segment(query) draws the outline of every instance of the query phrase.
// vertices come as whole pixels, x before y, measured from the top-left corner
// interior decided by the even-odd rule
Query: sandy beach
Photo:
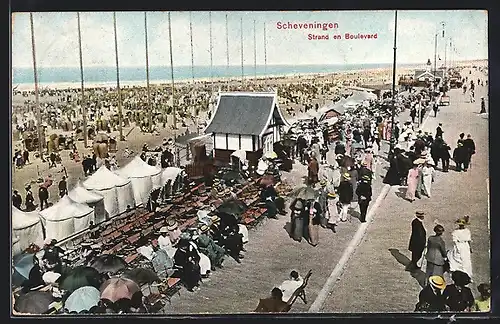
[[[244,90],[260,90],[264,85],[280,89],[284,85],[321,84],[327,82],[335,84],[333,91],[308,98],[307,102],[312,105],[317,104],[321,107],[332,102],[335,97],[348,86],[358,86],[366,84],[387,85],[392,83],[392,70],[387,68],[367,70],[317,74],[318,73],[289,76],[271,76],[265,79],[255,79],[247,78],[244,83]],[[82,168],[81,162],[75,162],[69,158],[69,150],[60,151],[62,162],[57,168],[48,169],[48,162],[43,163],[40,159],[35,159],[32,152],[30,156],[30,163],[21,169],[12,168],[12,190],[16,189],[24,196],[24,187],[26,183],[33,182],[39,177],[44,178],[51,173],[56,183],[49,190],[50,196],[49,201],[53,203],[58,200],[57,191],[57,183],[63,175],[67,175],[69,189],[73,188],[77,182],[85,179]],[[164,138],[172,138],[176,135],[185,134],[188,129],[192,132],[196,132],[196,126],[190,118],[186,120],[186,127],[181,127],[176,131],[172,130],[173,117],[168,115],[166,128],[158,127],[158,135],[141,132],[139,127],[133,123],[128,127],[123,127],[123,134],[127,136],[126,141],[118,142],[117,147],[118,151],[111,154],[115,156],[119,166],[125,165],[133,157],[125,157],[123,153],[126,147],[138,154],[145,142],[152,148],[159,146]],[[213,78],[214,89],[222,88],[224,92],[229,84],[232,90],[241,89],[241,79],[235,78],[225,79]],[[287,119],[291,119],[290,111],[296,112],[303,109],[303,104],[291,102],[287,99],[280,96],[280,108]],[[199,89],[207,86],[211,79],[196,80],[194,85],[188,80],[177,80],[175,84],[177,93],[177,88]],[[34,101],[34,95],[30,94],[26,97],[16,93],[13,98],[13,113],[16,113],[16,107],[21,107],[26,99]],[[91,154],[92,141],[88,142],[89,147],[85,148],[82,141],[77,141],[77,147],[80,155]],[[82,85],[78,84],[60,84],[50,85],[51,89],[77,89]],[[65,132],[60,129],[52,129],[48,126],[46,136],[58,134],[70,135],[74,132]],[[114,88],[115,84],[107,83],[105,84],[84,84],[87,90],[94,87]],[[397,69],[397,79],[402,75],[413,73],[414,69],[410,68]],[[146,82],[136,82],[130,83],[124,82],[122,87],[144,87]],[[57,97],[40,96],[40,103],[49,103]],[[170,87],[170,83],[166,79],[165,81],[150,82],[154,85],[162,85],[166,88]],[[207,111],[201,111],[199,117],[200,123],[207,119]],[[13,139],[12,151],[21,147],[20,141]],[[480,62],[466,62],[471,65],[479,65]],[[118,131],[114,130],[110,135],[118,136]],[[37,193],[34,189],[35,198],[38,202]],[[182,151],[180,155],[186,155]],[[21,90],[20,86],[17,90]]]

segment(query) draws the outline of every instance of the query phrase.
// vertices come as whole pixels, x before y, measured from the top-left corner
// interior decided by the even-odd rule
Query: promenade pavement
[[[328,313],[373,312],[412,312],[418,300],[418,295],[425,282],[425,260],[421,271],[409,272],[405,271],[405,266],[409,261],[412,253],[407,250],[411,229],[411,222],[417,209],[426,212],[424,223],[428,236],[433,234],[432,230],[436,220],[446,228],[443,235],[447,250],[452,249],[451,232],[456,228],[455,219],[470,214],[471,221],[470,228],[472,236],[472,248],[473,282],[470,286],[477,297],[477,285],[484,282],[490,282],[490,243],[487,182],[488,176],[488,120],[486,116],[477,114],[480,110],[480,96],[487,98],[487,87],[476,86],[476,103],[470,103],[468,96],[463,95],[461,89],[454,89],[449,92],[451,102],[449,106],[442,106],[436,117],[431,114],[422,128],[434,133],[439,122],[443,123],[444,139],[452,148],[452,153],[461,132],[470,133],[476,144],[476,153],[472,159],[472,164],[468,172],[454,172],[454,162],[450,162],[452,169],[447,174],[437,170],[436,179],[432,188],[432,198],[423,197],[411,203],[403,199],[406,189],[394,185],[376,212],[363,240],[349,261],[342,275],[338,278],[333,290],[328,296],[319,311]],[[467,69],[464,74],[475,80],[486,77],[475,70],[470,76]],[[451,283],[447,273],[444,278]]]

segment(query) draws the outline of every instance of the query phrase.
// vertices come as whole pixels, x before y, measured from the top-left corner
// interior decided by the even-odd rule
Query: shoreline
[[[350,70],[345,70],[333,72],[307,72],[280,74],[254,76],[245,76],[243,80],[252,81],[264,81],[267,79],[279,80],[280,79],[299,79],[303,78],[308,79],[316,77],[341,76],[346,76],[361,73],[379,73],[391,71],[393,67],[380,68],[373,68]],[[81,88],[81,81],[75,82],[46,82],[37,84],[40,90],[45,89],[63,90],[68,89],[77,89]],[[204,77],[194,79],[194,84],[198,85],[211,82],[216,83],[239,82],[242,77]],[[108,81],[106,82],[94,82],[84,83],[85,89],[100,88],[116,88],[116,81]],[[132,87],[144,87],[148,84],[146,80],[138,80],[134,81],[120,81],[120,87],[124,89]],[[12,84],[12,88],[16,87],[16,91],[34,91],[34,83],[19,83],[17,84]],[[171,85],[171,80],[165,79],[160,80],[149,80],[150,85]],[[176,86],[183,85],[193,85],[193,79],[184,79],[173,80]],[[404,71],[413,70],[419,67],[419,65],[407,66],[397,68],[397,71]]]

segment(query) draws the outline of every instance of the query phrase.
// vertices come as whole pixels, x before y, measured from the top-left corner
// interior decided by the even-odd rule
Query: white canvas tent
[[[145,162],[138,156],[135,156],[129,163],[119,170],[115,171],[115,173],[122,177],[127,178],[130,180],[133,192],[134,200],[136,205],[146,204],[149,198],[150,192],[154,189],[161,187],[161,175],[162,171],[161,169],[150,165]]]
[[[106,220],[106,211],[104,205],[104,197],[99,194],[95,192],[90,191],[86,189],[79,183],[78,185],[71,190],[68,194],[69,198],[78,203],[85,204],[94,209],[94,217],[90,220],[97,224],[105,220]]]
[[[57,203],[50,207],[41,211],[40,213],[45,230],[47,238],[61,240],[87,228],[91,219],[93,218],[93,209],[86,205],[78,203],[74,201],[66,195],[57,202]]]
[[[20,239],[17,237],[13,237],[12,240],[12,256],[14,256],[22,253],[23,250],[20,247]]]
[[[95,173],[83,182],[83,187],[104,197],[104,206],[110,218],[126,211],[127,205],[134,206],[135,204],[130,180],[122,178],[109,170],[103,164]]]
[[[173,167],[166,167],[162,172],[161,176],[162,182],[162,186],[166,184],[170,179],[172,182],[173,183],[180,174],[182,171],[182,169],[181,168]]]
[[[12,238],[18,238],[18,242],[15,244],[16,250],[24,251],[30,244],[34,243],[41,247],[43,244],[44,236],[42,227],[42,223],[38,214],[38,212],[23,212],[12,205]]]

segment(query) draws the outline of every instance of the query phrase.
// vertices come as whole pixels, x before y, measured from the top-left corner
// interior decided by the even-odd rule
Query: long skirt
[[[201,276],[207,276],[209,271],[211,270],[211,262],[207,255],[203,253],[199,252],[200,259],[199,264],[200,268],[200,272]]]
[[[200,267],[200,266],[196,264],[189,263],[185,265],[186,266],[175,275],[175,277],[179,277],[188,290],[192,290],[195,286],[198,286],[201,280]]]
[[[309,242],[311,245],[316,246],[319,242],[319,233],[320,221],[318,217],[316,217],[312,219],[311,218],[308,227]]]
[[[431,276],[436,276],[434,275],[443,276],[444,274],[444,265],[437,265],[433,263],[427,261],[426,268],[426,279],[427,279]]]
[[[244,244],[248,243],[249,239],[248,234],[248,230],[246,226],[242,224],[238,224],[239,230],[239,234],[243,235],[242,236],[242,240],[243,244]]]
[[[291,231],[291,235],[293,239],[300,242],[302,240],[304,233],[304,219],[301,217],[296,217],[292,216],[292,221],[291,219],[292,226]]]

